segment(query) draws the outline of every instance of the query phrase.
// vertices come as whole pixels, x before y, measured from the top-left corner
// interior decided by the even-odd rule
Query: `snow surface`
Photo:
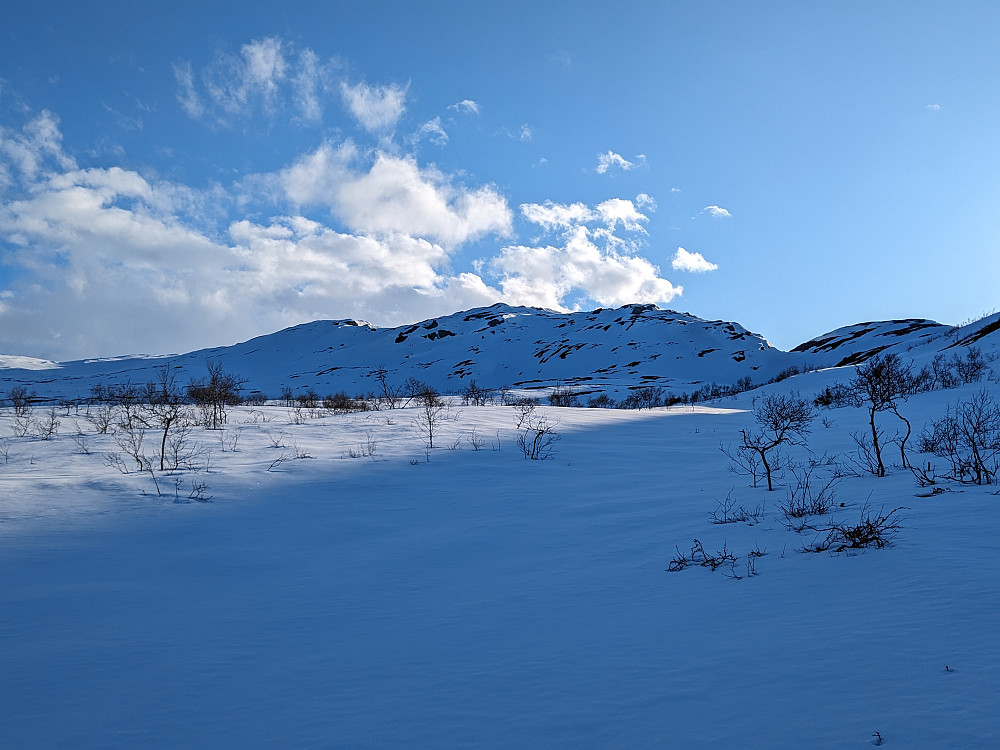
[[[766,493],[729,472],[720,448],[749,424],[756,391],[706,407],[629,411],[538,408],[559,424],[558,454],[550,461],[525,461],[515,447],[512,408],[455,406],[434,449],[426,451],[411,409],[322,417],[292,425],[289,410],[275,406],[235,410],[225,431],[195,434],[213,452],[209,471],[176,473],[183,501],[192,482],[207,482],[212,502],[173,502],[173,476],[159,478],[168,497],[156,497],[149,474],[121,474],[104,464],[112,438],[87,433],[88,455],[80,452],[71,415],[53,439],[4,438],[9,460],[0,464],[0,741],[4,747],[388,747],[842,748],[871,746],[878,731],[889,748],[1000,747],[1000,549],[1000,502],[994,487],[947,486],[948,492],[925,498],[909,473],[894,467],[886,478],[849,477],[839,487],[838,519],[856,518],[862,505],[907,508],[893,547],[851,554],[799,553],[808,538],[785,529],[778,509],[787,489]],[[733,549],[743,572],[750,549],[766,550],[755,575],[737,580],[701,567],[666,573],[676,546],[685,551],[697,537],[707,550]],[[848,457],[867,414],[847,408],[822,411],[809,437],[810,451]],[[903,407],[917,428],[984,384],[914,396]],[[741,504],[766,506],[762,523],[715,525],[709,515],[730,491]],[[810,395],[851,374],[844,369],[810,373],[770,387]],[[350,458],[370,438],[378,444],[374,458]],[[473,430],[489,442],[476,452],[467,441]],[[10,435],[11,416],[0,416],[0,435]],[[277,456],[309,453],[268,469]]]

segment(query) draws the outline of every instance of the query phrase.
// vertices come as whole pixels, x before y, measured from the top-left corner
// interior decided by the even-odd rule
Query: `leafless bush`
[[[717,506],[710,517],[713,524],[746,523],[751,526],[759,522],[764,516],[764,504],[759,504],[749,511],[743,504],[738,504],[732,497],[731,490],[723,500],[717,500]]]
[[[114,423],[116,416],[114,407],[110,404],[106,403],[101,403],[94,406],[88,406],[87,410],[83,416],[94,428],[98,434],[107,434]]]
[[[115,442],[123,453],[131,457],[136,464],[136,471],[144,471],[144,461],[143,444],[145,433],[145,429],[137,423],[130,426],[126,423],[122,423],[114,435]]]
[[[417,415],[414,419],[414,423],[420,433],[423,437],[428,451],[434,448],[434,440],[439,430],[441,421],[448,416],[448,405],[433,389],[427,387],[416,397],[419,399]]]
[[[360,444],[357,448],[351,446],[348,450],[348,456],[351,458],[374,458],[377,452],[377,441],[372,433],[368,432],[364,443]]]
[[[558,386],[549,393],[548,397],[549,405],[557,407],[579,407],[580,403],[577,395],[571,388],[564,386]]]
[[[996,483],[1000,466],[1000,407],[995,403],[987,390],[983,390],[968,399],[949,407],[944,417],[932,423],[930,431],[921,436],[921,447],[927,447],[936,455],[944,458],[951,467],[947,478],[963,483],[983,485]]]
[[[917,482],[919,487],[926,487],[938,484],[936,470],[929,461],[926,466],[910,467],[911,472],[914,476]]]
[[[56,407],[51,407],[42,418],[33,422],[33,426],[36,434],[41,440],[50,440],[53,436],[57,435],[61,424]]]
[[[285,432],[280,432],[276,433],[271,431],[264,431],[271,448],[282,448],[286,447],[284,441],[287,436]]]
[[[835,472],[824,481],[814,482],[813,468],[792,468],[795,484],[789,487],[786,501],[780,508],[787,522],[796,531],[806,527],[799,523],[799,519],[827,514],[837,506],[836,493],[839,477]]]
[[[117,470],[122,474],[126,474],[130,473],[129,467],[121,452],[117,451],[110,451],[105,453],[105,464],[108,466]]]
[[[8,439],[4,438],[5,439],[0,440],[0,456],[2,456],[5,464],[8,464],[10,459],[10,444]]]
[[[740,450],[755,453],[763,467],[769,491],[773,490],[773,473],[782,466],[776,459],[778,449],[784,444],[795,445],[804,444],[805,435],[809,432],[809,426],[814,416],[813,408],[803,399],[794,395],[772,394],[764,397],[761,403],[754,411],[754,417],[760,427],[755,431],[741,429],[742,442]]]
[[[476,428],[474,427],[471,434],[467,440],[474,451],[478,451],[484,447],[486,443],[486,439],[477,434]]]
[[[883,431],[877,426],[876,415],[889,410],[906,425],[906,432],[897,438],[903,467],[908,468],[909,464],[906,454],[906,443],[911,433],[911,423],[899,412],[899,403],[907,398],[914,390],[913,376],[896,353],[883,354],[876,355],[855,368],[855,373],[849,385],[857,404],[865,407],[869,414],[870,439],[860,440],[857,436],[853,437],[861,450],[862,466],[870,465],[873,476],[883,477],[887,474],[881,451],[884,445]]]
[[[90,454],[89,446],[87,436],[81,433],[72,435],[72,438],[78,449],[81,454],[88,455]]]
[[[869,548],[881,548],[891,545],[892,540],[901,528],[898,513],[907,509],[900,506],[887,512],[883,507],[877,512],[872,511],[867,503],[861,509],[860,517],[857,522],[835,524],[828,529],[825,537],[816,539],[807,545],[803,545],[802,551],[813,552],[831,551],[836,552]]]
[[[210,429],[218,429],[227,422],[229,408],[243,403],[240,393],[247,379],[226,371],[220,362],[206,362],[209,375],[207,379],[193,380],[187,386],[187,395],[200,409],[204,426]]]
[[[515,413],[515,425],[517,429],[521,429],[522,425],[531,418],[538,404],[537,399],[527,397],[514,400],[511,404]]]
[[[740,476],[746,476],[750,477],[752,487],[756,488],[760,482],[766,478],[766,473],[760,456],[758,452],[746,446],[740,446],[734,449],[732,445],[726,446],[720,444],[720,449],[730,461],[729,471]],[[772,466],[780,466],[784,464],[779,451],[775,451],[771,459]]]
[[[525,459],[532,460],[546,460],[555,456],[555,445],[560,438],[554,426],[543,416],[539,417],[529,416],[521,424],[515,443],[521,450]]]
[[[730,565],[735,563],[737,559],[728,548],[725,541],[722,549],[711,555],[707,554],[700,540],[695,538],[689,554],[680,553],[679,548],[675,547],[676,555],[670,562],[667,569],[670,572],[678,572],[690,566],[695,565],[709,568],[713,571],[724,565]]]
[[[631,390],[627,397],[619,402],[619,407],[625,409],[633,409],[640,410],[644,408],[649,409],[656,408],[664,405],[664,388],[657,386],[646,386]]]
[[[462,393],[462,402],[464,405],[481,406],[495,403],[495,392],[491,389],[479,387],[474,379],[473,379]]]
[[[207,483],[203,481],[192,481],[186,497],[182,497],[183,487],[184,482],[182,477],[174,477],[174,503],[181,503],[191,501],[206,503],[211,501],[211,496],[207,495],[208,487]]]

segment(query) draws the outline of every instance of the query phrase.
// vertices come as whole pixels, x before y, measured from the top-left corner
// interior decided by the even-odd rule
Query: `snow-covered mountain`
[[[286,387],[297,393],[311,388],[322,395],[346,389],[351,395],[377,390],[374,372],[385,369],[388,382],[398,385],[413,377],[446,392],[460,392],[474,379],[481,387],[544,388],[563,384],[583,393],[605,392],[618,397],[637,387],[656,385],[674,393],[689,392],[709,383],[766,382],[792,367],[807,369],[855,364],[881,351],[895,351],[917,363],[952,349],[976,345],[988,350],[1000,349],[1000,313],[958,329],[922,319],[861,323],[832,331],[785,352],[736,323],[705,320],[689,314],[644,305],[571,313],[497,304],[394,328],[379,328],[352,320],[309,322],[238,344],[165,357],[138,356],[55,363],[12,357],[0,358],[0,391],[19,384],[30,386],[42,398],[65,399],[86,396],[96,383],[148,382],[163,365],[176,369],[180,383],[206,375],[206,362],[215,362],[247,379],[247,388],[275,398]]]

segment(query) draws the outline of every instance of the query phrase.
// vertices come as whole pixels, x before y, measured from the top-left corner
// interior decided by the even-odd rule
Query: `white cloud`
[[[174,62],[173,70],[178,89],[176,97],[183,110],[193,119],[205,119],[214,124],[229,126],[234,119],[247,119],[262,113],[270,117],[286,112],[298,124],[317,124],[322,121],[324,100],[331,90],[331,74],[336,65],[332,60],[323,61],[311,48],[295,49],[293,44],[278,37],[268,37],[242,45],[238,54],[227,52],[220,53],[200,71],[195,71],[190,61]]]
[[[568,229],[574,226],[593,221],[598,217],[598,213],[582,203],[566,204],[557,204],[547,200],[544,204],[523,204],[520,208],[525,219],[540,226],[547,231]]]
[[[714,205],[704,207],[699,215],[705,214],[713,218],[728,218],[732,216],[727,209]]]
[[[459,113],[469,113],[479,115],[480,113],[480,106],[476,101],[465,99],[454,104],[448,106],[447,109],[455,111]]]
[[[15,131],[0,127],[0,154],[4,157],[0,162],[0,184],[17,179],[33,181],[50,169],[75,169],[75,162],[62,151],[62,138],[58,118],[47,110],[43,110],[40,114],[25,125],[21,132]],[[18,175],[11,174],[10,167],[17,169]]]
[[[933,111],[938,111],[941,109],[941,105],[934,103],[936,104],[930,104],[926,105],[926,108]]]
[[[228,54],[221,55],[214,64],[205,70],[203,77],[208,96],[215,105],[229,115],[245,117],[251,115],[258,105],[268,112],[274,110],[281,89],[286,80],[288,66],[285,56],[282,41],[274,36],[244,44],[241,48],[239,56]],[[181,78],[182,93],[186,82]]]
[[[360,153],[352,143],[348,142],[338,147],[326,144],[282,172],[279,178],[289,198],[299,205],[326,205],[351,231],[373,235],[403,234],[423,237],[453,247],[489,234],[508,235],[511,231],[513,217],[504,197],[492,186],[469,188],[454,183],[450,177],[432,168],[421,168],[414,158],[378,153],[370,167],[360,164]]]
[[[532,130],[528,124],[522,124],[519,130],[518,135],[518,139],[523,142],[530,141],[533,136]]]
[[[649,303],[667,303],[682,292],[682,288],[659,276],[659,269],[644,258],[597,245],[585,227],[577,227],[568,233],[564,245],[539,247],[511,246],[503,248],[499,256],[491,261],[490,268],[500,276],[500,285],[506,301],[512,304],[536,305],[553,309],[566,309],[573,296],[585,296],[603,306],[618,306],[634,302]]]
[[[569,230],[588,223],[602,222],[609,231],[614,231],[620,223],[626,231],[645,233],[642,223],[648,221],[648,217],[638,211],[631,201],[614,197],[592,208],[582,203],[560,204],[550,201],[540,204],[524,204],[520,207],[522,215],[526,220],[538,225],[548,232],[559,230]]]
[[[411,138],[411,142],[415,143],[425,139],[430,141],[436,145],[443,147],[448,143],[449,137],[447,133],[444,129],[442,121],[440,117],[434,117],[433,119],[423,124]]]
[[[597,156],[598,163],[594,170],[599,174],[604,174],[614,170],[629,171],[641,166],[645,163],[645,155],[637,155],[635,162],[628,161],[619,154],[610,150]]]
[[[303,121],[316,124],[322,120],[323,110],[321,100],[321,93],[324,86],[322,64],[318,57],[312,50],[307,48],[299,54],[298,63],[298,69],[293,78],[293,97],[297,108]]]
[[[649,221],[646,216],[637,211],[633,203],[629,200],[614,198],[597,205],[596,210],[611,231],[615,229],[619,222],[626,230],[634,232],[645,232],[640,222]]]
[[[405,110],[406,88],[395,84],[370,86],[363,83],[352,85],[341,83],[341,92],[345,103],[351,113],[367,131],[377,134],[393,130]]]
[[[678,247],[672,259],[672,267],[674,270],[698,273],[702,273],[717,270],[719,265],[710,262],[705,259],[701,253],[688,251],[682,247]]]
[[[200,119],[204,113],[204,108],[195,89],[192,68],[189,62],[174,64],[173,70],[179,89],[177,99],[184,111],[194,119]]]
[[[653,197],[645,193],[639,193],[635,199],[635,203],[638,208],[651,212],[655,212],[657,208],[657,203]]]

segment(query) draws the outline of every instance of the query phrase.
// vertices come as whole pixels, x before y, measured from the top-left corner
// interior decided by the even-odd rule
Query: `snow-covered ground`
[[[7,747],[395,747],[846,748],[882,744],[902,748],[1000,747],[1000,498],[993,487],[940,484],[948,491],[932,496],[897,466],[884,478],[851,475],[840,483],[834,520],[856,519],[863,507],[901,507],[902,528],[889,548],[835,554],[798,551],[817,534],[788,531],[780,512],[790,475],[771,493],[730,472],[719,444],[736,443],[761,389],[708,407],[626,411],[539,407],[561,434],[552,460],[528,462],[517,448],[512,407],[454,407],[429,451],[415,422],[416,408],[321,417],[294,424],[288,409],[276,406],[234,409],[225,431],[193,434],[212,456],[207,471],[157,474],[161,497],[148,473],[121,473],[105,463],[113,441],[61,412],[59,433],[50,440],[11,437],[11,415],[0,421],[0,597],[0,745]],[[846,407],[821,411],[807,437],[813,455],[835,454],[844,466],[854,447],[849,432],[865,428],[867,413]],[[901,409],[919,427],[986,385],[1000,401],[1000,385],[985,383],[913,396]],[[739,557],[735,568],[665,570],[697,538],[710,553],[725,547]],[[765,507],[760,523],[713,524],[710,515],[728,494],[746,508]],[[850,372],[812,372],[771,387],[811,397]],[[199,482],[210,503],[187,499]],[[765,551],[747,577],[747,553]],[[486,442],[473,450],[472,431]]]

